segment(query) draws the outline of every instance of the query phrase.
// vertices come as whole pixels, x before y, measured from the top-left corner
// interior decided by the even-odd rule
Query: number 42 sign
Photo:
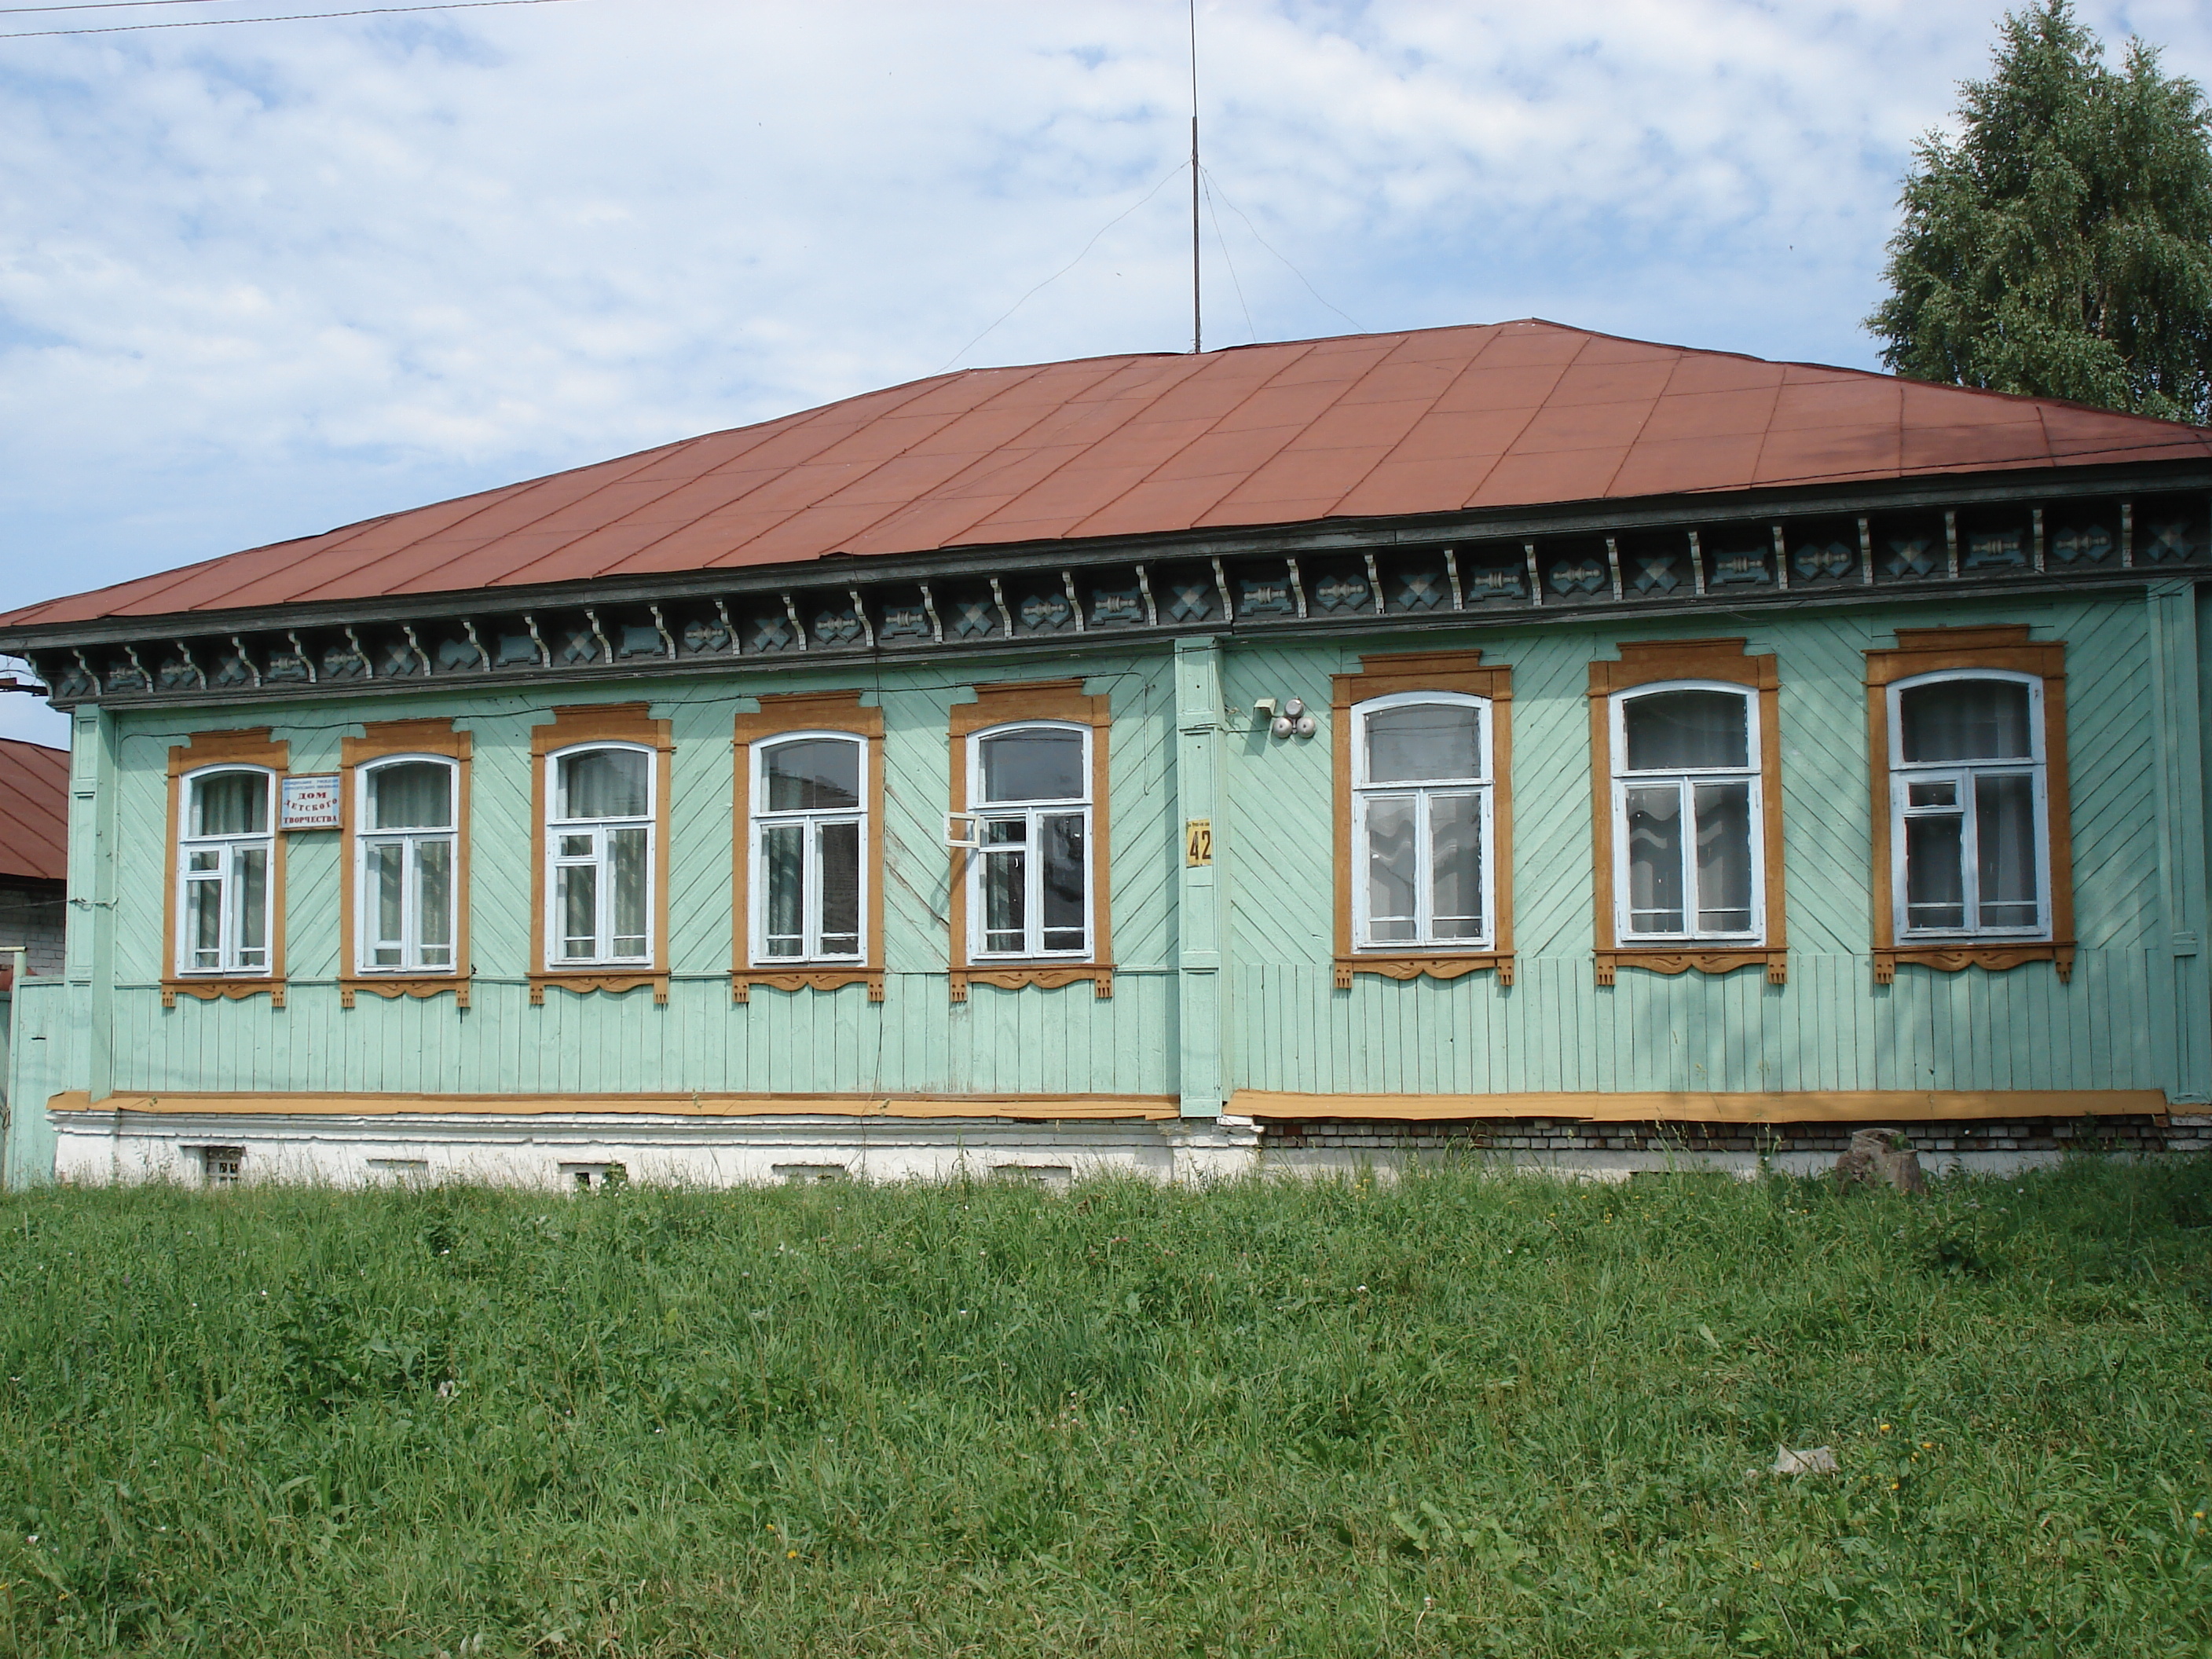
[[[1186,863],[1188,866],[1210,866],[1213,860],[1213,839],[1210,819],[1198,818],[1186,821]]]

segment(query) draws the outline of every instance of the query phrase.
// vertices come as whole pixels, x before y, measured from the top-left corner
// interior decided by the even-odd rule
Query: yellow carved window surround
[[[1097,998],[1111,997],[1113,987],[1109,894],[1108,754],[1111,720],[1109,696],[1085,694],[1081,678],[978,684],[975,702],[954,704],[950,711],[951,820],[969,820],[971,768],[977,738],[1000,727],[1036,722],[1089,728],[1089,812],[1085,865],[1089,903],[1089,950],[1081,960],[970,961],[971,851],[959,845],[951,848],[950,997],[955,1002],[967,1001],[971,983],[1009,988],[1028,986],[1057,988],[1089,980]]]
[[[871,1002],[884,1000],[883,949],[884,722],[881,708],[862,708],[859,690],[760,696],[758,713],[739,713],[735,718],[732,994],[735,1002],[748,1002],[751,989],[759,985],[790,993],[865,983]],[[759,842],[758,756],[763,746],[800,732],[857,738],[865,757],[860,803],[860,841],[862,960],[853,964],[808,962],[782,966],[757,948],[755,884],[753,878]]]
[[[2066,720],[2064,642],[2032,641],[2028,624],[1896,629],[1897,646],[1866,652],[1873,837],[1872,857],[1875,978],[1878,983],[1892,983],[1899,963],[1952,973],[1974,965],[1996,972],[2039,961],[2051,961],[2062,982],[2069,980],[2075,952]],[[2047,880],[2047,937],[2027,939],[1900,939],[1897,910],[1904,864],[1894,827],[1901,809],[1893,792],[1904,786],[1893,734],[1902,684],[1926,675],[2001,678],[2033,683],[2040,718],[2041,817]]]
[[[276,1008],[285,1006],[285,836],[275,828],[283,780],[289,769],[289,744],[271,741],[270,727],[190,733],[185,744],[169,749],[167,838],[165,857],[162,1006],[173,1009],[179,994],[200,1000],[237,999],[267,994]],[[180,838],[189,804],[185,797],[193,775],[227,766],[267,774],[263,810],[266,814],[267,869],[263,899],[265,908],[266,970],[185,972],[185,947],[180,928],[183,842]]]
[[[1350,989],[1356,974],[1372,974],[1404,981],[1423,975],[1448,980],[1485,969],[1495,969],[1503,986],[1514,983],[1510,754],[1511,666],[1484,664],[1479,649],[1362,655],[1359,672],[1333,676],[1332,726],[1334,790],[1334,982],[1337,989]],[[1489,942],[1478,947],[1360,948],[1355,940],[1355,884],[1358,878],[1354,835],[1357,752],[1354,728],[1363,707],[1389,697],[1415,697],[1423,693],[1480,699],[1487,731],[1487,769],[1479,785],[1489,796],[1488,876],[1492,915]]]
[[[617,994],[650,985],[657,1004],[667,1002],[669,981],[666,911],[672,744],[669,720],[651,719],[647,702],[556,707],[551,722],[532,728],[532,867],[530,1001],[540,1005],[549,986],[579,994],[594,991]],[[549,869],[549,849],[555,830],[550,814],[556,795],[556,765],[565,751],[597,746],[641,749],[649,754],[650,799],[644,817],[652,832],[647,860],[650,886],[645,909],[647,949],[634,962],[593,962],[572,967],[553,965],[549,939],[551,904],[556,885]]]
[[[1688,971],[1722,975],[1748,965],[1764,965],[1768,983],[1784,984],[1788,969],[1783,855],[1778,664],[1772,654],[1747,655],[1743,638],[1620,642],[1618,659],[1590,662],[1589,692],[1593,799],[1595,981],[1610,986],[1623,965],[1673,975]],[[1755,698],[1757,738],[1742,769],[1758,782],[1758,818],[1748,829],[1759,868],[1753,881],[1760,911],[1751,939],[1738,942],[1706,939],[1624,943],[1620,939],[1615,874],[1622,849],[1617,847],[1616,699],[1620,694],[1668,683],[1698,687],[1743,687]]]
[[[366,723],[363,736],[342,739],[341,1006],[350,1009],[361,991],[387,998],[428,997],[452,991],[459,1007],[470,1006],[470,735],[455,730],[451,720],[433,718]],[[441,970],[413,966],[386,973],[363,968],[356,949],[363,883],[357,839],[365,830],[363,770],[405,756],[450,762],[453,775],[450,896],[453,966]]]

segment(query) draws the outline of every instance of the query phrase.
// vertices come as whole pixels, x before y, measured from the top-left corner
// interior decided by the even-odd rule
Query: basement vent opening
[[[788,1184],[823,1184],[848,1180],[850,1172],[846,1165],[835,1164],[773,1164],[771,1172],[779,1179]]]
[[[403,1181],[424,1178],[428,1171],[428,1160],[420,1158],[372,1158],[367,1160],[367,1166],[374,1175]]]
[[[1005,1164],[994,1166],[991,1176],[995,1182],[1012,1185],[1024,1185],[1054,1189],[1066,1188],[1072,1182],[1072,1167],[1064,1165]]]
[[[617,1162],[592,1163],[563,1163],[559,1164],[562,1184],[579,1191],[586,1191],[620,1187],[628,1183],[626,1166]]]
[[[209,1187],[229,1187],[240,1184],[244,1148],[236,1146],[207,1146],[197,1148],[203,1185]]]

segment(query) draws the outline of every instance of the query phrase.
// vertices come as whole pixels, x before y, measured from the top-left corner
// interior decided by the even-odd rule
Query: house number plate
[[[1199,818],[1188,820],[1186,829],[1186,862],[1188,866],[1210,866],[1213,860],[1213,839],[1210,819]]]

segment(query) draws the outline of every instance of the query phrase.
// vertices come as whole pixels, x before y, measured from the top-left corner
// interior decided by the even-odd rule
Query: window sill
[[[793,994],[803,989],[833,990],[860,982],[868,987],[868,1001],[879,1003],[884,1000],[885,981],[884,969],[862,966],[837,968],[795,968],[786,970],[762,967],[739,970],[732,975],[732,1000],[738,1004],[748,1003],[751,988],[759,986]]]
[[[285,1006],[285,982],[272,976],[236,976],[210,975],[204,977],[168,977],[161,981],[161,1006],[166,1009],[175,1007],[177,995],[186,995],[201,1000],[240,1000],[266,993],[271,996],[273,1007],[281,1008]]]
[[[981,984],[1007,990],[1029,987],[1059,988],[1087,980],[1092,981],[1097,1000],[1109,1000],[1113,994],[1114,969],[1111,963],[1043,964],[971,965],[951,970],[949,1000],[957,1004],[968,1002],[970,984]]]
[[[391,1000],[404,997],[426,998],[450,991],[455,994],[458,1008],[470,1007],[470,986],[466,977],[453,974],[401,974],[384,975],[356,975],[342,977],[338,982],[341,1007],[353,1008],[356,994],[366,992]]]
[[[1898,964],[1911,963],[1944,972],[1958,972],[1975,965],[1990,971],[2002,971],[2035,962],[2052,962],[2062,983],[2069,982],[2076,946],[2071,942],[2039,941],[1979,942],[1962,940],[1875,947],[1873,952],[1875,983],[1887,985],[1893,982]]]
[[[1472,951],[1420,953],[1382,951],[1364,952],[1335,957],[1334,988],[1341,991],[1352,988],[1354,975],[1370,974],[1403,981],[1422,976],[1450,981],[1471,973],[1495,969],[1500,986],[1510,987],[1514,983],[1515,955],[1511,951]]]
[[[1678,945],[1601,948],[1594,952],[1596,985],[1613,986],[1619,968],[1630,967],[1672,976],[1691,971],[1711,975],[1724,975],[1748,966],[1764,966],[1767,983],[1778,986],[1787,982],[1787,948],[1765,945],[1708,945],[1686,941]]]
[[[644,969],[616,969],[533,972],[529,976],[531,1005],[543,1006],[546,988],[556,987],[579,995],[597,991],[617,995],[647,985],[653,989],[655,1004],[666,1005],[669,996],[669,974],[665,970]]]

